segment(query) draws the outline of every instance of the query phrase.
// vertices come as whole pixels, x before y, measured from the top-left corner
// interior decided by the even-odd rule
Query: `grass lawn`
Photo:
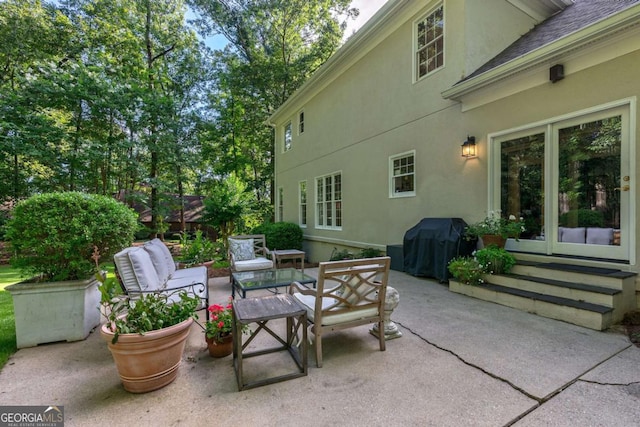
[[[17,351],[16,344],[15,322],[13,304],[11,296],[4,288],[9,285],[20,281],[22,278],[18,270],[7,266],[0,266],[0,369],[4,366],[10,356]]]

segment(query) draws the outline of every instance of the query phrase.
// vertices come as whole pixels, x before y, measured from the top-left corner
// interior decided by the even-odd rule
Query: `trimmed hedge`
[[[303,234],[302,230],[297,224],[288,222],[280,222],[276,223],[265,223],[253,229],[251,233],[258,234],[264,234],[266,239],[266,245],[270,250],[281,249],[295,249],[302,250]]]
[[[98,248],[101,261],[111,259],[114,254],[132,243],[135,231],[139,228],[136,213],[131,209],[110,197],[76,192],[59,192],[36,195],[19,203],[14,209],[7,225],[6,237],[10,244],[12,253],[11,264],[30,277],[39,276],[42,281],[56,281],[86,279],[92,276],[96,271],[96,265],[92,257],[94,246]]]

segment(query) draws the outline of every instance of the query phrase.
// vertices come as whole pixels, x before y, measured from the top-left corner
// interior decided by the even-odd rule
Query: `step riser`
[[[628,279],[624,279],[593,275],[574,272],[542,268],[538,268],[534,266],[519,265],[515,265],[510,273],[555,280],[605,287],[613,289],[622,290],[623,288],[623,281]]]
[[[492,283],[511,288],[525,290],[541,294],[553,296],[591,303],[610,307],[614,307],[622,301],[615,296],[590,292],[582,290],[566,288],[543,283],[529,281],[521,279],[517,279],[506,276],[492,275],[486,279]],[[621,297],[621,294],[616,295]]]
[[[455,281],[450,281],[449,288],[451,291],[484,300],[507,306],[541,316],[563,321],[596,330],[603,330],[612,325],[612,313],[601,314],[589,311],[566,306],[559,305],[494,291],[478,286],[472,286],[461,284]]]

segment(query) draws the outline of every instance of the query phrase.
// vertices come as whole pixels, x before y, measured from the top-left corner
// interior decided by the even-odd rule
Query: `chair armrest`
[[[316,289],[311,289],[300,283],[296,281],[297,282],[292,282],[289,287],[289,293],[292,294],[295,292],[297,292],[304,295],[308,295],[317,296],[317,294]]]

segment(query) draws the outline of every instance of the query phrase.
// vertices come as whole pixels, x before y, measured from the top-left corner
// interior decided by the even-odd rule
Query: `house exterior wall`
[[[505,0],[445,0],[445,67],[415,83],[413,73],[413,23],[440,2],[409,2],[394,30],[347,68],[308,97],[300,97],[285,105],[273,118],[276,131],[276,188],[283,187],[283,221],[299,222],[298,187],[300,181],[307,181],[307,226],[304,230],[306,251],[311,262],[327,260],[334,248],[376,248],[382,250],[389,244],[401,244],[405,232],[425,217],[459,217],[471,223],[484,217],[488,209],[488,135],[622,99],[640,95],[640,81],[635,70],[640,60],[640,51],[636,50],[593,66],[578,67],[562,81],[552,84],[548,79],[548,69],[552,62],[544,62],[511,79],[511,86],[518,86],[519,79],[527,82],[522,89],[508,89],[505,94],[485,102],[475,99],[471,107],[457,100],[445,99],[442,93],[528,31],[536,22]],[[315,228],[315,178],[335,172],[342,173],[343,225],[339,231]],[[415,197],[390,198],[389,157],[415,149]],[[282,128],[290,120],[296,130],[298,113],[305,112],[305,131],[301,136],[294,132],[292,149],[283,153]],[[462,159],[460,146],[469,134],[477,138],[478,158]],[[639,117],[634,117],[632,133],[638,134]],[[629,261],[633,270],[640,261],[637,257]],[[564,58],[570,64],[578,59]],[[640,226],[635,217],[635,230]]]

